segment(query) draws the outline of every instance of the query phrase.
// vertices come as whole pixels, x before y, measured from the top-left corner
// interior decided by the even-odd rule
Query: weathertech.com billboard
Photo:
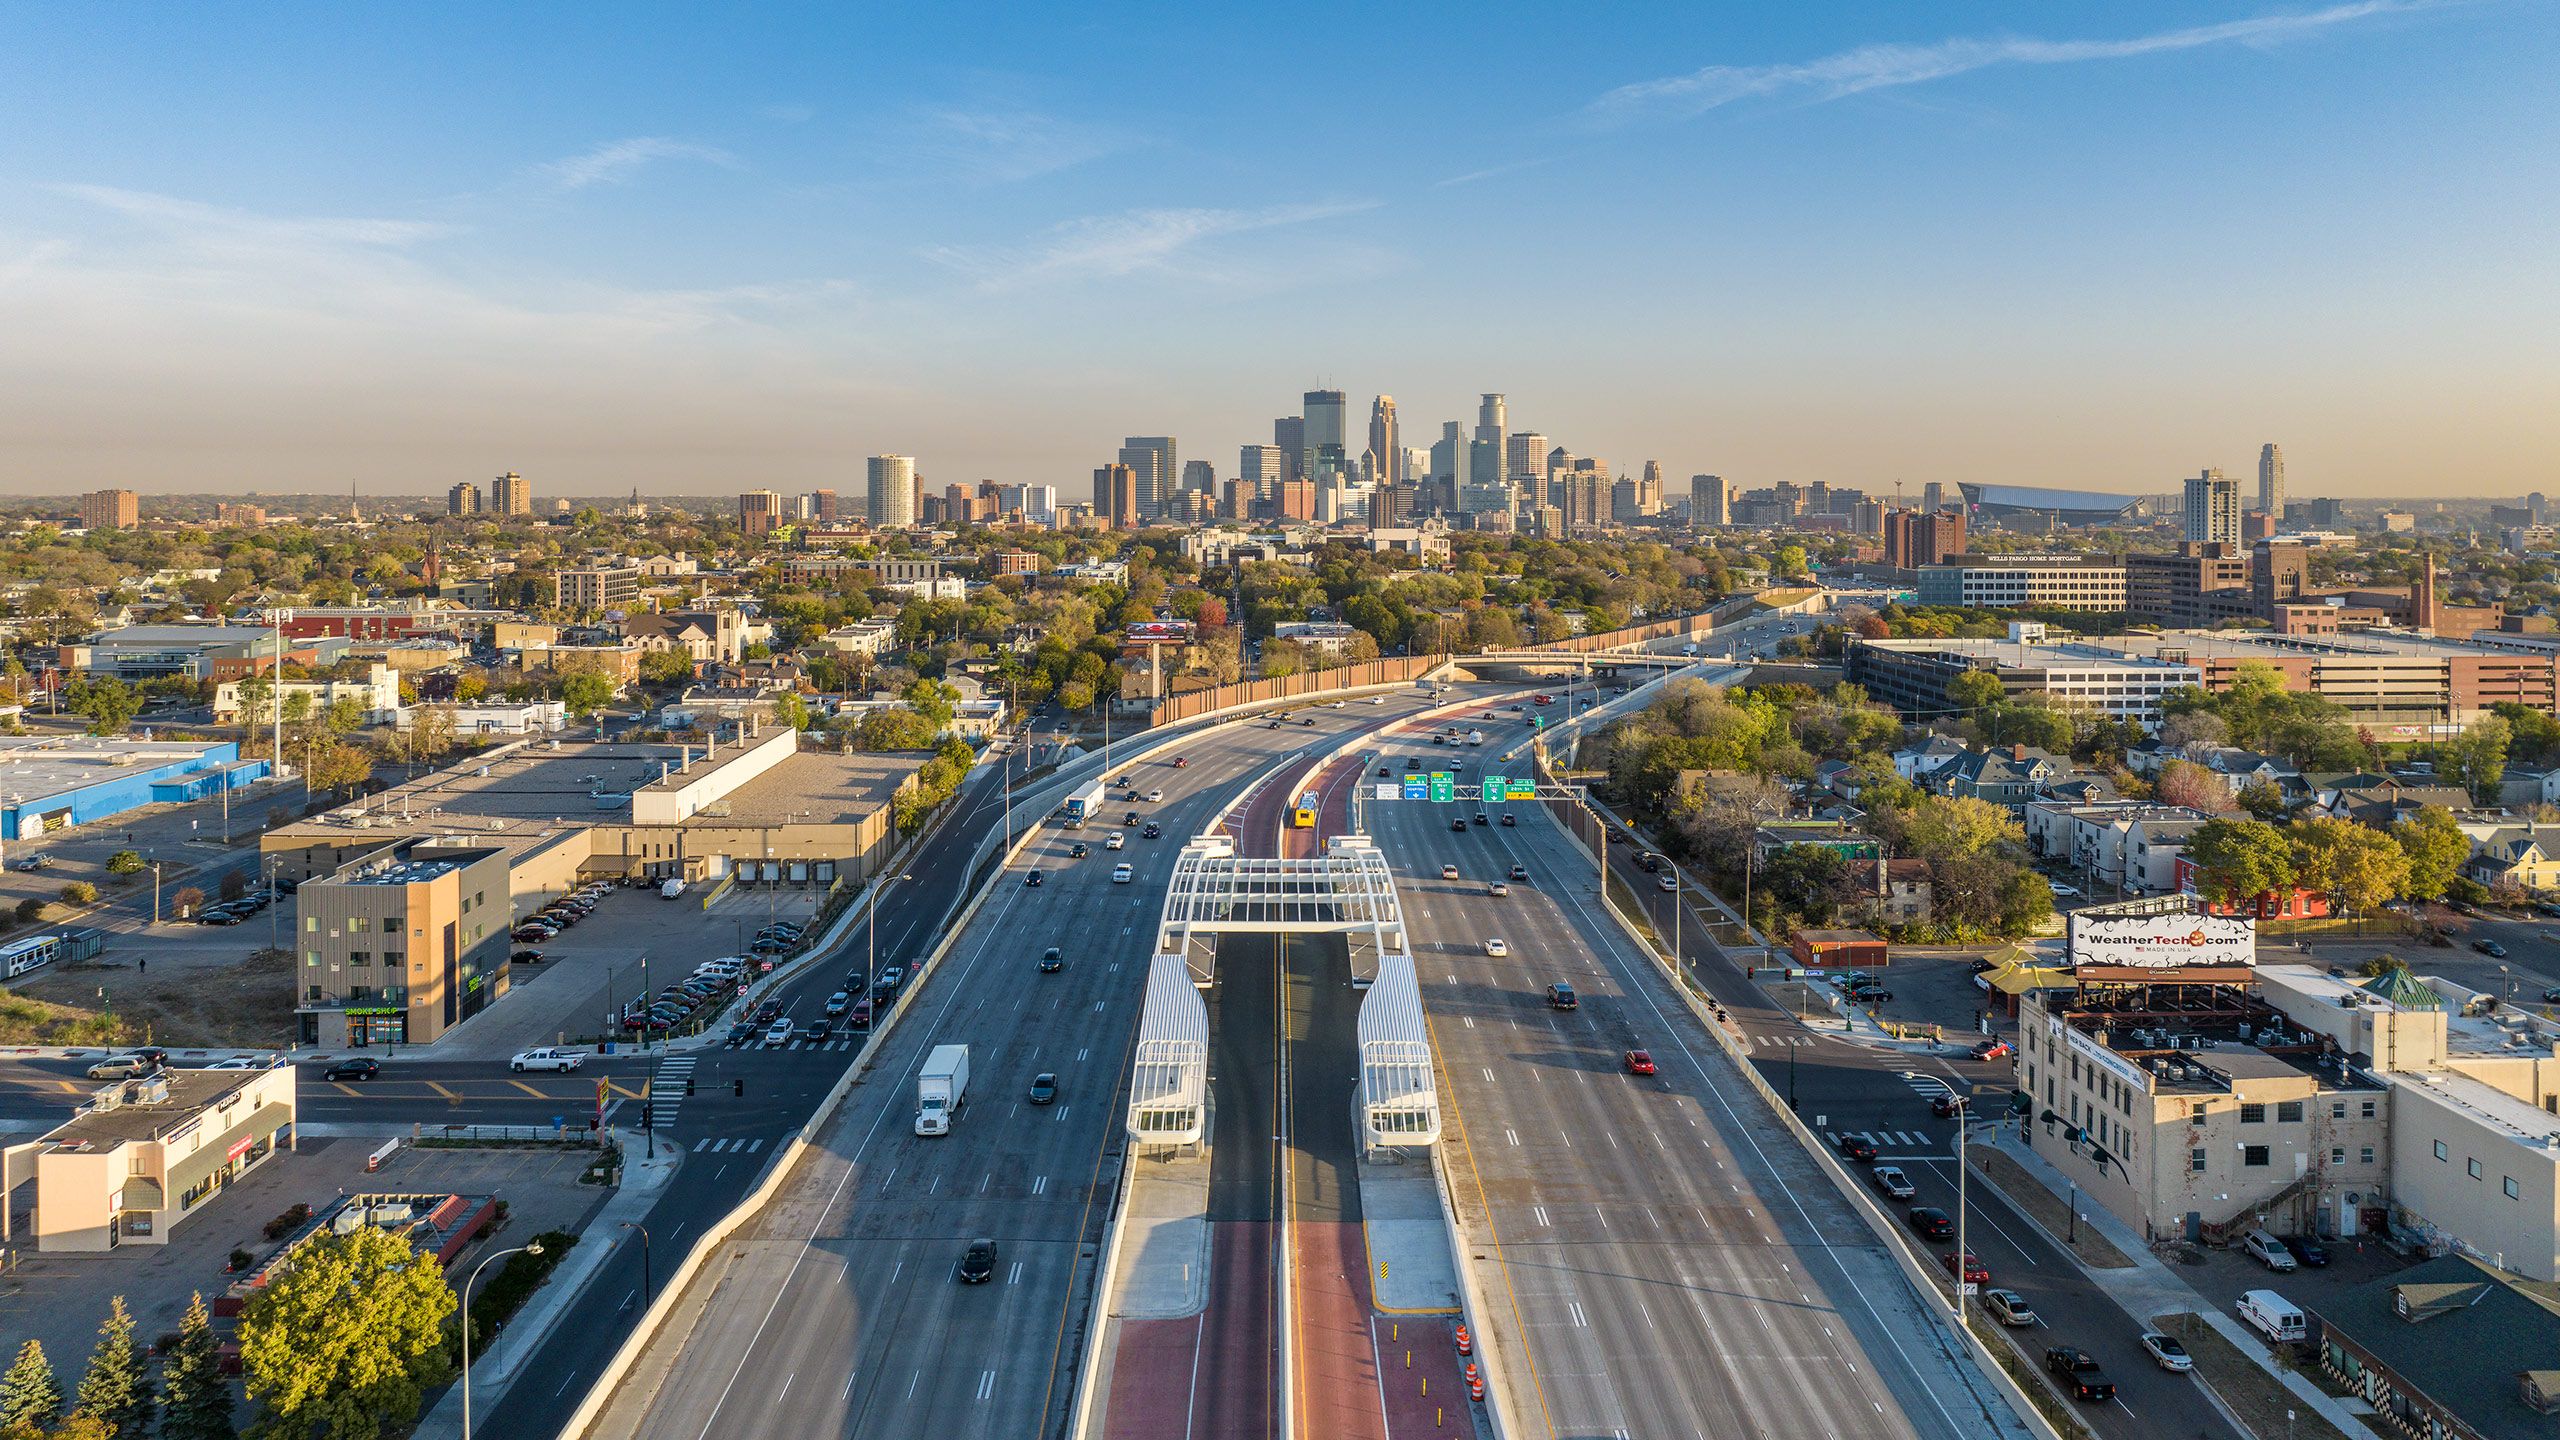
[[[1133,645],[1155,643],[1188,643],[1192,638],[1194,627],[1192,622],[1181,620],[1160,620],[1135,623],[1126,627],[1124,639],[1127,644]]]
[[[2251,919],[2198,914],[2174,914],[2114,916],[2073,913],[2069,920],[2069,952],[2073,966],[2153,971],[2252,965],[2255,951],[2254,923]]]

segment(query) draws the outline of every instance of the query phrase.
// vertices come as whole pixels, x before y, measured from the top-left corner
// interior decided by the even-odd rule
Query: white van
[[[2290,1273],[2298,1269],[2298,1261],[2282,1241],[2267,1231],[2261,1229],[2248,1232],[2240,1243],[2242,1251],[2277,1273]]]
[[[2245,1292],[2235,1306],[2237,1314],[2253,1328],[2275,1342],[2297,1342],[2306,1338],[2306,1325],[2302,1312],[2273,1290],[2256,1289]]]
[[[674,899],[682,895],[686,887],[682,878],[668,878],[660,884],[659,892],[664,899]]]

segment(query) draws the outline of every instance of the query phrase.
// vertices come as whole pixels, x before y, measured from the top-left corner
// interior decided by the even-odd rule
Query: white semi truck
[[[969,1075],[969,1054],[966,1045],[938,1045],[928,1055],[918,1076],[918,1109],[913,1132],[920,1136],[948,1134],[953,1117],[963,1106]]]
[[[1097,779],[1069,794],[1062,807],[1067,828],[1079,829],[1101,812],[1107,796],[1106,784],[1103,780]]]

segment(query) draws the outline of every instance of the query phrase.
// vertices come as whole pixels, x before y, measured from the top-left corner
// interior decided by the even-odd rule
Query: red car
[[[1625,1064],[1628,1071],[1636,1075],[1652,1075],[1656,1073],[1656,1065],[1646,1050],[1636,1049],[1627,1052],[1625,1056]]]
[[[1961,1282],[1986,1286],[1991,1280],[1990,1272],[1978,1257],[1968,1252],[1961,1257]],[[1941,1263],[1953,1275],[1959,1272],[1959,1256],[1954,1252],[1942,1252]]]
[[[1973,1059],[1983,1061],[2006,1058],[2012,1054],[2010,1045],[2005,1041],[1997,1039],[1987,1039],[1976,1044],[1970,1052]]]

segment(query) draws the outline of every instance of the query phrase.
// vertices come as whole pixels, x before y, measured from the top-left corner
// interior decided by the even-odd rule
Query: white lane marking
[[[1584,1328],[1588,1328],[1589,1322],[1583,1307],[1578,1302],[1569,1302],[1569,1309],[1575,1325]]]
[[[1506,1127],[1504,1132],[1510,1146],[1517,1147],[1521,1143],[1516,1131],[1510,1127]]]
[[[775,1395],[774,1399],[777,1406],[796,1378],[796,1371],[787,1375],[782,1385]]]
[[[1038,1196],[1045,1192],[1048,1177],[1044,1175],[1034,1178],[1031,1188],[1031,1194]]]
[[[1025,1262],[1018,1260],[1013,1262],[1010,1268],[1007,1281],[1008,1285],[1020,1283],[1024,1268]]]
[[[906,1398],[912,1399],[920,1382],[922,1372],[919,1368],[911,1379],[910,1387]]]
[[[996,1371],[989,1369],[982,1372],[977,1390],[976,1398],[982,1402],[990,1399],[995,1385]]]

